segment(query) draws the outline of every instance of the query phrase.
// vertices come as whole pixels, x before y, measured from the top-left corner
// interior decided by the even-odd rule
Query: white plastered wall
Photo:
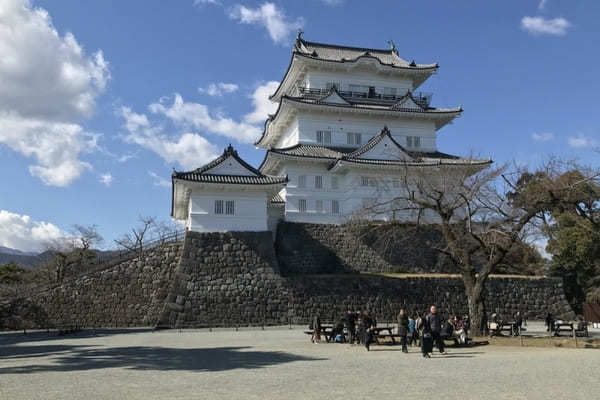
[[[187,228],[194,231],[205,232],[244,231],[267,231],[267,204],[268,196],[266,192],[262,191],[232,191],[228,190],[218,191],[208,191],[196,189],[192,191],[190,198],[190,211],[187,222]],[[215,200],[224,200],[223,208],[225,213],[225,201],[229,200],[233,200],[235,205],[235,215],[215,214]]]

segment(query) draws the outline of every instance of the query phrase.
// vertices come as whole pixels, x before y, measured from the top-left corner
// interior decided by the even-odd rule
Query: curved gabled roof
[[[341,162],[357,164],[385,165],[390,166],[420,166],[418,167],[445,165],[469,165],[473,166],[491,164],[491,159],[483,160],[466,158],[437,151],[433,152],[413,151],[406,149],[393,139],[388,128],[384,127],[382,131],[358,149],[299,144],[284,148],[268,150],[259,169],[261,171],[277,158],[283,157],[289,159],[303,160],[329,163],[329,170]],[[396,146],[411,158],[406,160],[398,159],[380,159],[362,158],[360,157],[381,142],[385,138],[389,138]]]
[[[367,48],[311,42],[303,40],[300,32],[293,47],[292,55],[290,62],[282,80],[274,93],[269,98],[276,101],[282,95],[281,90],[294,64],[294,60],[303,58],[310,60],[315,60],[330,63],[355,63],[363,59],[374,59],[382,66],[404,71],[408,73],[416,73],[430,75],[436,72],[439,67],[438,63],[428,64],[417,64],[414,60],[410,63],[399,56],[395,47],[391,41],[391,49],[381,49]],[[427,77],[418,81],[415,87],[420,85]]]
[[[249,185],[247,184],[260,185],[265,185],[282,184],[287,182],[287,177],[266,175],[242,160],[230,144],[224,151],[222,155],[205,165],[194,170],[185,172],[181,171],[174,171],[172,175],[172,180],[176,179],[181,180],[194,182]],[[219,165],[230,157],[232,157],[248,171],[248,175],[218,174],[206,173]]]

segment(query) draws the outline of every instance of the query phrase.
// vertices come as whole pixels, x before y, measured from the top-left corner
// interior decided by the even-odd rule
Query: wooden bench
[[[561,332],[567,332],[567,336],[572,336],[574,327],[572,323],[568,323],[563,322],[559,323],[555,323],[554,326],[554,336],[559,337]]]
[[[397,334],[393,334],[392,330],[395,328],[391,326],[387,326],[385,327],[377,327],[373,328],[372,333],[373,331],[373,337],[374,341],[378,344],[380,344],[379,339],[382,338],[390,338],[392,343],[392,344],[396,344],[395,338],[397,338],[401,336]],[[387,333],[383,332],[387,331]]]
[[[575,330],[575,335],[578,337],[589,337],[588,324],[587,322],[582,322],[581,324],[580,322]]]
[[[497,323],[490,323],[489,332],[490,332],[490,336],[504,336],[503,332],[507,332],[511,337],[513,335],[514,323],[512,322],[505,322],[504,321]],[[495,328],[494,329],[494,324],[495,324]]]

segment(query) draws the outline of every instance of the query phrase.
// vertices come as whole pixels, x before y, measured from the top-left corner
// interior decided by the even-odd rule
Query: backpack
[[[334,342],[337,343],[344,343],[345,341],[344,335],[342,334],[337,334],[334,339]]]

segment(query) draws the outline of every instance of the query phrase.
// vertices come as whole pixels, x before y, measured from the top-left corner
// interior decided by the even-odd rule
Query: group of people
[[[445,354],[444,339],[452,339],[458,344],[466,344],[468,327],[468,318],[461,318],[453,316],[446,320],[438,312],[436,306],[432,305],[427,313],[423,317],[418,313],[410,317],[403,308],[397,316],[397,336],[399,336],[403,352],[408,353],[408,346],[420,345],[423,357],[430,358],[435,343],[441,354]],[[368,352],[374,339],[377,323],[374,317],[367,311],[361,313],[348,310],[344,316],[332,329],[331,336],[335,342],[346,342],[352,344],[358,343],[364,345]],[[312,325],[313,331],[312,341],[317,344],[320,340],[321,328],[319,317],[315,315]],[[347,332],[347,338],[343,331]]]

